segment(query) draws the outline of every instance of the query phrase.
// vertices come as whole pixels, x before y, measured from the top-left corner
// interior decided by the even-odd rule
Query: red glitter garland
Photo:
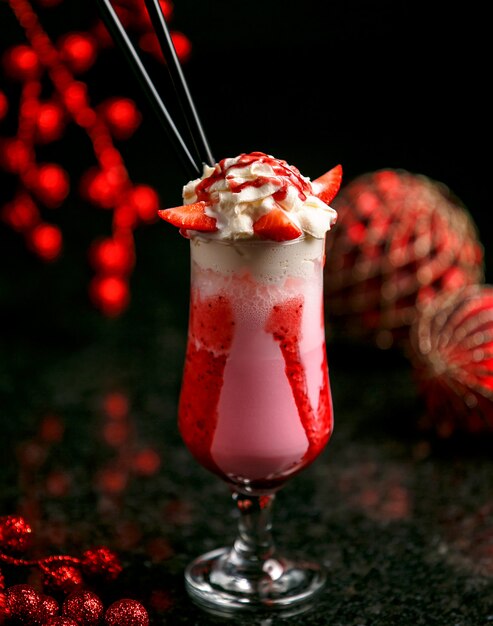
[[[103,577],[107,580],[113,580],[117,578],[122,569],[117,555],[104,546],[87,550],[81,558],[65,555],[57,555],[34,559],[29,559],[12,555],[22,553],[30,543],[32,530],[28,523],[20,516],[0,516],[0,562],[10,566],[36,568],[43,573],[43,591],[62,597],[61,606],[56,598],[39,592],[31,584],[17,584],[7,588],[4,577],[0,569],[0,626],[19,623],[29,626],[69,626],[73,624],[85,626],[95,626],[104,620],[104,624],[115,626],[148,626],[149,622],[147,611],[138,601],[124,598],[115,602],[105,610],[104,604],[95,592],[85,588],[85,578],[93,579]]]
[[[0,207],[0,219],[23,236],[28,248],[43,260],[49,262],[59,259],[63,246],[63,234],[58,226],[44,219],[42,208],[53,209],[62,206],[74,186],[70,173],[57,163],[38,163],[35,146],[60,139],[68,123],[73,122],[85,132],[90,140],[97,164],[83,175],[78,186],[81,195],[94,206],[113,211],[111,236],[90,246],[89,256],[95,275],[89,287],[91,301],[107,316],[117,316],[125,310],[130,300],[129,277],[134,267],[135,255],[133,232],[139,225],[154,221],[159,207],[159,196],[151,186],[131,182],[121,154],[113,141],[127,139],[138,129],[141,117],[134,102],[127,98],[110,98],[97,107],[91,106],[87,84],[76,77],[90,68],[96,62],[99,51],[114,44],[99,20],[88,32],[67,33],[54,43],[43,28],[37,13],[28,0],[6,0],[25,34],[28,44],[15,45],[3,55],[4,72],[10,79],[22,83],[19,108],[17,134],[13,137],[0,137],[0,167],[17,179],[17,190],[13,198]],[[143,0],[117,0],[114,5],[124,24],[138,35],[141,48],[163,61]],[[171,32],[178,56],[183,61],[189,56],[191,47],[187,37],[181,33]],[[51,83],[54,92],[49,100],[42,100],[41,81],[47,77]],[[6,95],[0,91],[0,122],[7,116],[9,105]],[[54,7],[64,0],[37,0],[44,9]],[[166,0],[160,3],[167,18],[172,16],[172,4]]]

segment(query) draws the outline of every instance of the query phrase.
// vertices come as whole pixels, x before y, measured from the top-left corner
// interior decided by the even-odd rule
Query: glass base
[[[319,565],[307,562],[295,562],[283,559],[271,558],[261,562],[261,568],[256,571],[244,567],[235,558],[235,550],[230,548],[221,548],[200,556],[189,565],[184,573],[187,591],[194,602],[206,610],[217,615],[229,615],[240,612],[263,613],[273,611],[288,616],[304,613],[312,608],[312,601],[324,585],[326,578],[325,573]]]

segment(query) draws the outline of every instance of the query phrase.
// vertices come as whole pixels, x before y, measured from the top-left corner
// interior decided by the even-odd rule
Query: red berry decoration
[[[56,595],[65,595],[72,592],[78,587],[83,584],[83,579],[79,568],[74,565],[63,563],[58,563],[55,561],[44,567],[43,585],[45,590]]]
[[[90,295],[93,302],[107,317],[115,317],[128,307],[130,299],[130,293],[127,281],[123,278],[118,276],[104,276],[95,278],[91,281],[90,288]]]
[[[31,585],[23,584],[19,584],[10,587],[6,590],[5,594],[7,605],[11,618],[14,623],[24,626],[36,626],[40,615],[40,610],[42,606],[42,600],[40,595]]]
[[[40,200],[49,207],[54,208],[59,206],[68,195],[70,186],[68,176],[65,170],[57,164],[48,163],[40,166],[37,172],[35,191]]]
[[[8,109],[9,107],[7,98],[5,94],[1,91],[0,92],[0,121],[7,115]]]
[[[29,45],[18,45],[6,52],[3,59],[5,69],[7,74],[11,77],[20,81],[24,81],[36,79],[39,75],[40,71],[40,65],[38,56],[34,50]]]
[[[35,227],[28,236],[30,246],[35,253],[41,258],[46,261],[53,261],[60,255],[62,247],[62,235],[60,229],[56,226],[50,224],[42,223]]]
[[[121,574],[122,567],[118,557],[114,552],[105,546],[101,546],[93,549],[86,550],[82,556],[81,563],[82,570],[85,575],[91,578],[103,578],[110,582],[114,580]]]
[[[94,63],[96,59],[96,40],[90,33],[77,33],[73,32],[63,37],[58,43],[59,50],[62,58],[68,65],[72,71],[76,74],[82,73],[88,70]]]
[[[20,516],[9,515],[0,517],[0,551],[10,554],[17,554],[25,552],[31,546],[32,530],[29,524]]]
[[[113,603],[107,610],[104,617],[104,626],[149,626],[149,619],[147,611],[138,601],[131,599],[122,599]]]
[[[425,401],[427,412],[423,426],[434,430],[444,438],[456,432],[479,433],[493,433],[493,287],[489,285],[473,285],[460,290],[455,294],[443,294],[434,300],[423,310],[411,329],[410,353],[419,387]]]
[[[360,176],[344,187],[334,201],[333,206],[339,212],[336,226],[327,238],[327,262],[325,272],[326,311],[335,329],[353,338],[370,340],[383,348],[408,342],[409,328],[423,305],[442,292],[453,293],[462,286],[483,282],[483,251],[475,225],[469,213],[445,186],[422,175],[416,175],[400,170],[383,170]]]
[[[106,274],[120,274],[124,275],[130,273],[135,261],[133,247],[129,246],[126,240],[122,239],[118,239],[108,238],[95,242],[91,248],[90,252],[91,262],[95,269]]]
[[[141,115],[132,99],[125,98],[114,98],[103,104],[102,111],[113,135],[119,140],[127,139],[136,131],[141,121]]]
[[[36,140],[42,143],[48,143],[61,138],[64,128],[65,116],[61,106],[54,102],[45,102],[39,104],[35,122],[36,124]]]
[[[104,605],[98,596],[92,591],[83,589],[72,592],[65,600],[62,607],[62,612],[65,617],[70,617],[85,626],[95,626],[99,624],[103,616],[104,610]]]

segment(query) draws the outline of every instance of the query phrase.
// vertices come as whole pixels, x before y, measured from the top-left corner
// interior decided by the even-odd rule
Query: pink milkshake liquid
[[[308,237],[281,243],[269,241],[221,241],[199,237],[191,239],[191,293],[189,334],[179,410],[179,428],[185,443],[198,461],[244,493],[267,493],[277,490],[286,479],[312,462],[324,448],[332,432],[333,418],[326,356],[323,308],[323,269],[325,240]]]

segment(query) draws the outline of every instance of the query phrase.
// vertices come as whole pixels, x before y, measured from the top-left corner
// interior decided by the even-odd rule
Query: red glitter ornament
[[[149,617],[145,608],[138,601],[130,599],[122,599],[113,603],[106,611],[104,618],[104,626],[149,626]]]
[[[103,578],[110,582],[114,580],[121,574],[122,567],[118,557],[114,552],[105,546],[88,549],[84,553],[81,560],[81,565],[83,574],[91,578]]]
[[[104,605],[98,596],[92,591],[82,589],[72,592],[65,600],[62,607],[62,612],[63,616],[70,617],[79,623],[81,623],[85,626],[97,626],[101,621],[104,611]]]
[[[10,608],[8,607],[6,595],[0,588],[0,626],[3,626],[10,617],[11,615]]]
[[[31,546],[32,540],[32,528],[23,517],[12,515],[0,517],[0,550],[8,554],[19,554],[24,552]]]
[[[326,312],[334,328],[354,338],[370,340],[385,349],[394,343],[404,345],[408,342],[409,328],[422,306],[443,291],[451,293],[463,286],[483,282],[483,251],[474,222],[465,208],[445,186],[422,175],[416,175],[400,170],[382,170],[358,177],[342,189],[332,205],[338,212],[338,222],[327,238],[327,261],[325,272]]]
[[[411,328],[410,357],[415,369],[416,378],[427,409],[422,427],[433,430],[444,438],[456,432],[479,433],[493,433],[493,287],[489,285],[475,285],[464,288],[453,294],[442,294],[430,303],[422,312]]]
[[[77,566],[71,564],[55,561],[43,566],[43,586],[45,590],[54,594],[67,594],[73,591],[79,586],[83,584],[83,580],[81,572]]]
[[[51,617],[58,615],[60,608],[58,602],[52,597],[47,595],[41,594],[41,606],[39,610],[40,620],[43,623]]]
[[[14,621],[24,626],[34,626],[38,623],[42,601],[40,594],[31,585],[23,584],[19,584],[10,587],[6,590],[5,595],[8,609],[11,617]]]
[[[80,622],[73,619],[69,617],[63,616],[55,616],[48,619],[44,626],[80,626]]]

